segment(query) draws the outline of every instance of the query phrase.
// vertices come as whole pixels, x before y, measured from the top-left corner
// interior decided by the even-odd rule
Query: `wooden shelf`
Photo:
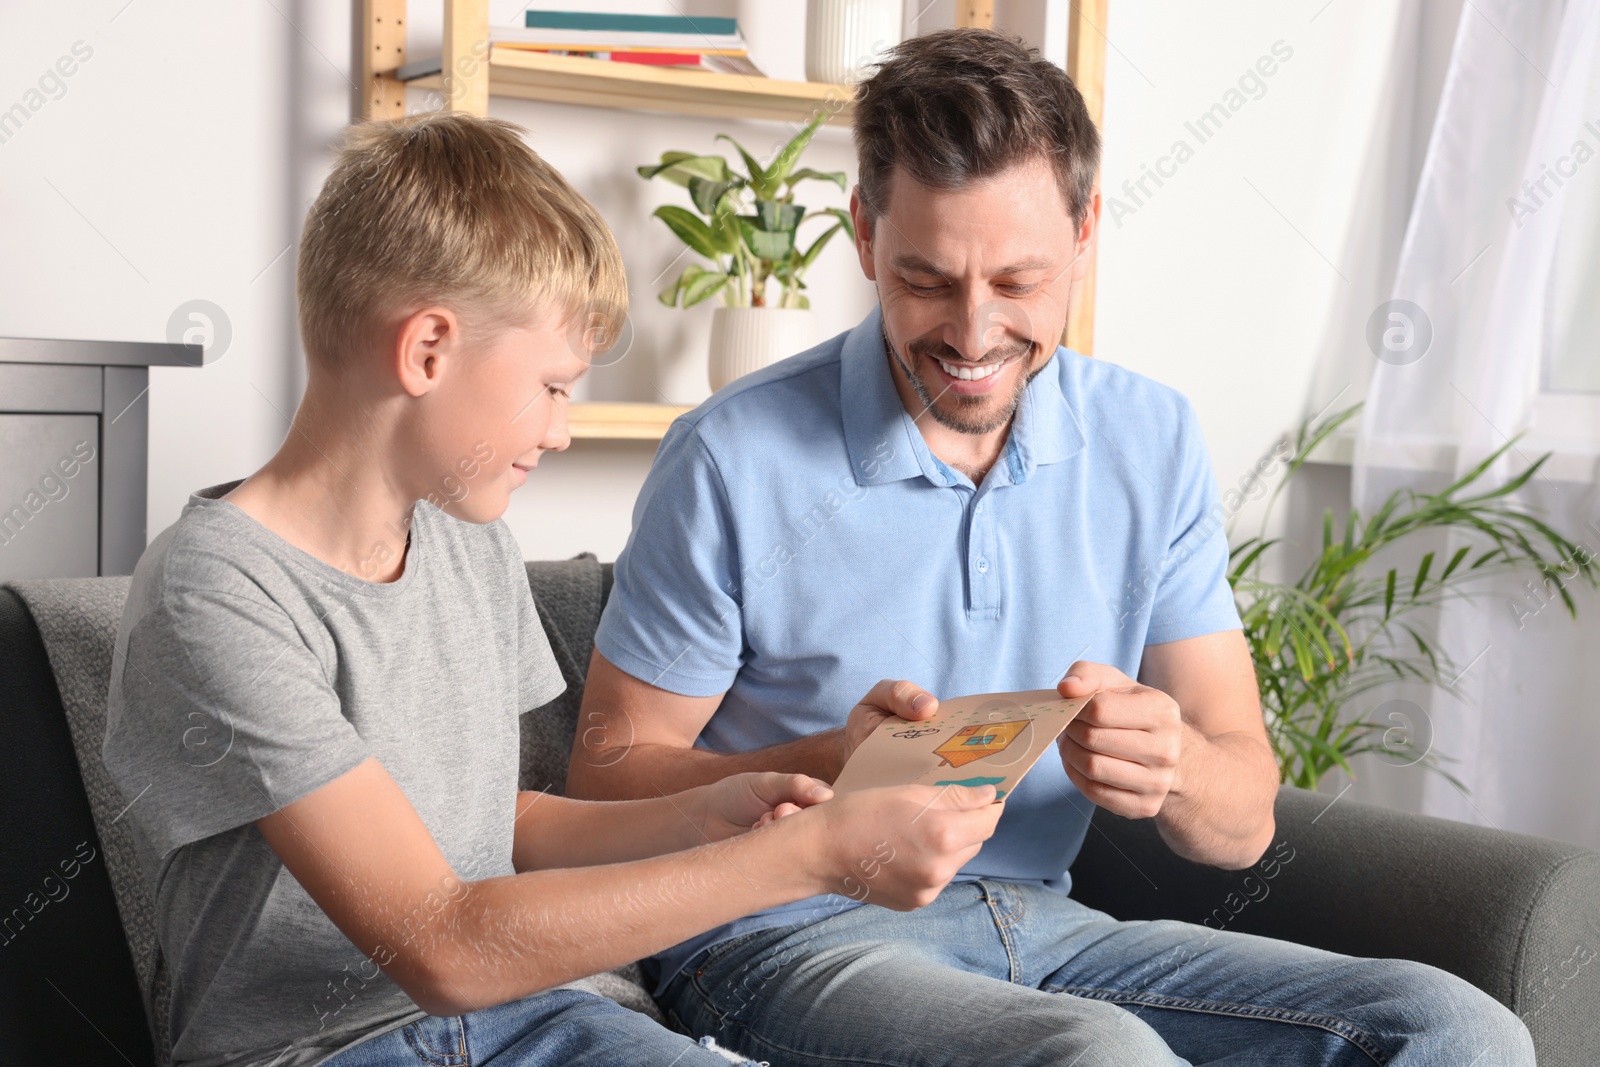
[[[492,46],[488,68],[488,95],[609,108],[658,111],[697,116],[785,121],[804,123],[820,111],[829,114],[828,122],[848,124],[853,110],[853,93],[850,87],[614,62]],[[395,75],[409,87],[442,90],[439,61],[424,61],[401,68]]]
[[[691,408],[659,403],[584,402],[571,404],[568,409],[569,434],[575,439],[645,440],[659,441],[675,418]]]
[[[548,54],[491,45],[488,0],[443,0],[444,32],[442,47],[455,81],[447,92],[443,86],[444,58],[406,64],[406,0],[360,0],[362,100],[358,116],[371,120],[400,119],[407,113],[406,88],[439,90],[446,109],[487,116],[490,96],[618,109],[639,110],[694,116],[804,123],[822,110],[831,124],[848,125],[853,119],[853,92],[849,87],[647,66]],[[1070,0],[1067,68],[1082,92],[1095,124],[1101,124],[1108,0]],[[681,409],[663,403],[580,403],[568,409],[573,438],[659,440]],[[1092,356],[1096,267],[1092,247],[1085,278],[1073,287],[1063,344]],[[994,0],[957,0],[954,19],[957,26],[993,26]],[[478,60],[488,50],[489,62]]]

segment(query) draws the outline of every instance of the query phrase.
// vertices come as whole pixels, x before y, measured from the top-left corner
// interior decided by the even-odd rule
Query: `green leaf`
[[[707,269],[699,264],[690,264],[679,275],[673,283],[658,294],[658,301],[667,306],[676,306],[686,287],[699,276],[707,273]]]
[[[776,191],[778,183],[772,181],[767,170],[733,137],[725,133],[716,134],[716,140],[725,140],[734,145],[744,161],[748,172],[748,183],[759,199],[769,199]]]
[[[1411,592],[1411,600],[1416,599],[1425,583],[1435,555],[1431,550],[1423,556]]]
[[[662,155],[660,164],[650,166],[641,166],[636,169],[640,176],[647,179],[660,177],[686,188],[694,177],[715,181],[728,181],[732,175],[726,159],[721,155],[701,156],[686,152],[667,152]]]
[[[1384,620],[1391,616],[1396,587],[1397,573],[1392,567],[1387,573],[1384,597]]]
[[[1249,569],[1264,552],[1276,543],[1278,539],[1266,539],[1250,538],[1236,548],[1235,552],[1244,551],[1244,556],[1234,567],[1230,581],[1236,583]]]
[[[852,217],[848,211],[840,208],[826,208],[822,213],[835,216],[841,223],[845,232],[852,242],[855,240],[855,232]]]
[[[1442,585],[1447,580],[1470,551],[1471,546],[1463,546],[1456,551],[1441,574],[1439,580]]]
[[[681,274],[675,281],[660,291],[657,296],[658,301],[665,306],[672,307],[676,306],[681,292],[683,288],[684,280]]]
[[[1494,451],[1467,473],[1436,495],[1443,498],[1449,498],[1458,490],[1472,483],[1489,469],[1502,454],[1514,445],[1517,438],[1513,438]]]
[[[659,164],[651,165],[643,165],[636,167],[636,171],[642,178],[650,179],[682,161],[697,158],[694,153],[678,151],[663,152]]]
[[[835,183],[842,191],[846,191],[848,179],[846,172],[822,172],[809,168],[802,168],[791,173],[788,177],[788,184],[792,187],[802,181],[807,180],[823,180]]]
[[[686,288],[683,299],[683,306],[687,308],[704,301],[722,289],[730,279],[729,275],[721,272],[707,271],[694,279]]]
[[[711,219],[710,226],[719,251],[727,255],[735,255],[740,247],[740,232],[737,212],[728,208],[726,201]]]
[[[691,249],[714,260],[719,253],[719,242],[709,226],[686,208],[673,205],[661,205],[652,214],[660,219]]]
[[[757,228],[755,216],[740,215],[738,221],[741,235],[753,254],[762,260],[785,260],[794,249],[794,234],[792,230],[771,232]]]
[[[689,193],[696,207],[704,215],[711,218],[717,210],[719,203],[725,194],[743,187],[744,183],[742,179],[736,178],[715,181],[694,175],[688,182]]]
[[[765,179],[775,191],[777,186],[786,181],[806,146],[829,115],[825,110],[819,110],[809,123],[778,153],[765,175]]]
[[[759,229],[769,232],[793,232],[804,217],[804,208],[790,203],[766,200],[757,200],[755,204],[756,212],[754,216],[747,216]]]
[[[800,257],[797,266],[800,271],[810,267],[822,249],[834,235],[842,229],[841,223],[836,223],[821,234],[805,251]]]

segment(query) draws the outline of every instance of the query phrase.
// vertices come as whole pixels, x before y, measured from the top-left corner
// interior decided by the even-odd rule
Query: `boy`
[[[595,804],[517,790],[519,714],[553,699],[563,687],[530,596],[518,548],[499,516],[542,453],[566,448],[566,395],[627,303],[621,256],[599,216],[504,123],[436,114],[354,130],[306,221],[296,278],[309,384],[282,449],[246,480],[201,490],[139,561],[119,634],[103,756],[126,797],[171,974],[173,1061],[186,1065],[567,1064],[723,1062],[690,1041],[604,999],[557,985],[642,957],[758,909],[839,889],[902,910],[928,902],[992,832],[1001,808],[989,790],[880,789],[830,801],[826,785],[800,774],[750,774],[654,800]],[[852,739],[889,713],[909,715],[915,687],[883,684],[854,711]]]

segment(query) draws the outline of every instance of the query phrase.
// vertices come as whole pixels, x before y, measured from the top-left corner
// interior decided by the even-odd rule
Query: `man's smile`
[[[1017,356],[985,361],[947,360],[929,356],[928,360],[937,366],[943,377],[942,386],[960,395],[981,395],[993,391],[1003,371],[1019,360]]]

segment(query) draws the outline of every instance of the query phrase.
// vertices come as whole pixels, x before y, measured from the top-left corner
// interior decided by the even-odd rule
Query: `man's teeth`
[[[1001,369],[1004,362],[981,365],[954,364],[940,360],[936,360],[944,371],[951,376],[963,380],[981,380],[991,376]]]

